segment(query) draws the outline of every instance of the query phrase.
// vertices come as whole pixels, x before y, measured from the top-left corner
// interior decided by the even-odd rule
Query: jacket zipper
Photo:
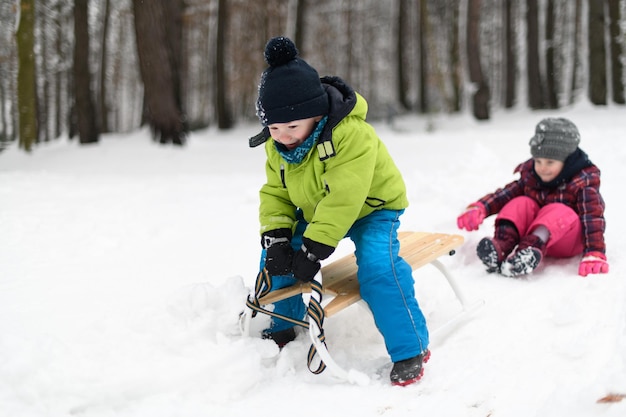
[[[280,171],[281,181],[285,190],[287,187],[285,181],[285,169],[284,164],[281,164],[280,167]]]

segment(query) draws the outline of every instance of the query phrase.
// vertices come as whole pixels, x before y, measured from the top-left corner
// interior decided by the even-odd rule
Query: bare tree
[[[184,107],[187,116],[189,129],[193,130],[207,127],[213,120],[214,95],[210,93],[211,89],[209,83],[215,71],[215,59],[211,59],[209,54],[214,49],[215,41],[213,37],[214,20],[216,20],[213,2],[207,2],[203,0],[192,0],[186,2],[183,18],[183,64],[181,80],[182,89],[185,93]]]
[[[592,103],[598,105],[603,105],[607,104],[606,56],[606,51],[604,39],[605,35],[605,25],[604,0],[594,0],[588,2],[589,11],[588,14],[588,32],[589,54],[589,98]]]
[[[232,126],[232,122],[227,102],[227,90],[225,49],[226,47],[226,33],[228,28],[227,24],[228,20],[228,11],[227,0],[218,0],[218,7],[217,32],[216,59],[216,106],[218,126],[221,129],[227,129]]]
[[[3,82],[0,82],[0,130],[0,152],[3,148],[3,142],[7,141],[8,138],[7,131],[6,103],[7,99],[6,90]]]
[[[76,109],[77,125],[80,144],[86,144],[98,142],[99,136],[97,124],[96,112],[92,92],[91,77],[89,67],[89,41],[88,18],[88,0],[75,0],[74,5],[74,31],[75,35],[74,54],[74,92]]]
[[[136,40],[140,71],[144,86],[145,116],[152,130],[155,139],[162,143],[184,144],[186,135],[186,126],[185,115],[183,110],[180,83],[181,47],[182,37],[181,28],[182,0],[171,0],[166,2],[133,0]]]
[[[427,0],[419,0],[419,25],[420,29],[419,34],[419,102],[419,108],[422,113],[429,113],[430,108],[429,97],[429,85],[428,81],[429,69],[428,42],[429,33]]]
[[[305,28],[304,21],[306,14],[306,0],[295,0],[295,6],[294,6],[296,10],[294,22],[295,30],[294,37],[294,41],[296,45],[302,45],[305,37]]]
[[[449,39],[448,46],[450,66],[450,74],[452,90],[452,96],[450,100],[451,104],[450,111],[457,112],[461,110],[462,100],[462,92],[463,88],[462,84],[463,80],[462,75],[463,70],[460,49],[459,19],[460,5],[460,0],[450,0],[450,6],[452,17],[448,25]]]
[[[131,0],[111,2],[113,14],[111,21],[110,38],[110,59],[107,60],[110,86],[107,90],[110,98],[108,105],[110,110],[109,124],[114,132],[123,132],[135,129],[142,121],[142,117],[144,89],[141,78],[135,38],[134,19]]]
[[[556,80],[558,79],[555,61],[556,57],[555,56],[556,42],[555,37],[555,0],[547,0],[546,10],[545,29],[546,47],[545,51],[546,63],[545,77],[546,81],[546,89],[545,104],[547,108],[558,108],[557,90],[558,86]]]
[[[504,38],[504,69],[505,73],[504,100],[504,104],[505,108],[511,108],[515,105],[516,97],[517,61],[516,56],[517,49],[516,46],[516,35],[517,33],[514,15],[515,0],[505,0],[504,5],[504,29],[505,33]]]
[[[53,110],[50,101],[51,84],[50,69],[50,61],[51,54],[49,49],[50,38],[48,28],[49,28],[51,19],[49,11],[47,10],[48,4],[42,1],[37,8],[35,20],[35,48],[41,52],[35,56],[36,61],[35,65],[37,69],[36,74],[37,98],[38,141],[48,142],[50,139],[50,132],[48,128],[49,116]]]
[[[484,120],[489,119],[489,105],[490,95],[488,83],[484,76],[481,64],[481,55],[479,31],[480,31],[480,20],[481,0],[468,0],[467,11],[468,15],[467,22],[467,50],[469,73],[469,78],[473,85],[472,104],[472,108],[474,117],[479,120]]]
[[[580,57],[579,50],[581,42],[582,30],[581,32],[582,23],[581,25],[582,15],[582,0],[576,0],[574,7],[575,8],[574,15],[574,31],[571,52],[573,56],[572,63],[572,72],[570,90],[569,103],[572,104],[575,102],[576,94],[579,87],[578,83],[580,63]]]
[[[11,115],[9,108],[13,98],[11,93],[10,84],[16,63],[13,57],[15,42],[11,42],[15,34],[15,30],[14,25],[4,24],[0,26],[0,127],[0,151],[6,147],[7,143],[15,139],[15,128],[12,124]],[[14,13],[13,4],[0,3],[0,21],[5,23]]]
[[[19,146],[27,151],[31,151],[32,147],[37,141],[38,125],[36,108],[36,82],[35,75],[34,42],[35,4],[34,0],[22,0],[20,3],[20,19],[17,30],[18,68],[18,86],[19,140]]]
[[[527,52],[527,66],[528,88],[528,104],[531,109],[540,109],[544,108],[543,91],[543,86],[540,67],[539,48],[539,15],[538,0],[527,0],[527,11],[526,15],[527,29],[526,44]]]
[[[99,85],[98,104],[100,120],[100,131],[105,133],[110,131],[109,120],[109,109],[107,97],[107,84],[108,52],[107,44],[109,31],[110,7],[110,0],[105,0],[104,4],[102,28],[101,42],[100,63],[99,67],[100,71]]]
[[[624,65],[622,49],[622,42],[624,35],[620,29],[620,23],[622,20],[620,6],[620,0],[607,0],[608,2],[610,43],[611,71],[612,99],[616,104],[625,104],[624,81]]]
[[[409,110],[411,106],[408,94],[409,89],[407,75],[405,70],[408,64],[406,54],[407,56],[406,40],[408,39],[409,35],[408,31],[410,22],[409,23],[408,6],[408,0],[398,0],[398,26],[396,38],[396,42],[397,58],[398,62],[397,67],[397,89],[398,99],[401,106],[404,110]]]

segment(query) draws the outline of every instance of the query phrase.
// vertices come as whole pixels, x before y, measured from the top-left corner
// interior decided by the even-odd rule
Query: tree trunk
[[[0,122],[1,126],[0,135],[0,152],[5,148],[5,142],[9,142],[7,131],[6,105],[9,98],[6,94],[3,80],[0,80]]]
[[[100,126],[100,131],[105,133],[110,131],[109,120],[109,109],[107,97],[107,86],[108,52],[107,43],[109,28],[110,0],[105,0],[103,16],[101,43],[102,47],[101,51],[99,89],[98,102],[99,102]]]
[[[539,34],[538,11],[538,0],[527,0],[527,66],[528,88],[528,104],[531,109],[540,109],[544,108],[543,91],[543,86],[540,69],[539,48]]]
[[[53,127],[54,137],[57,138],[61,135],[62,129],[62,115],[65,114],[67,109],[63,107],[62,97],[66,93],[62,87],[62,83],[67,79],[67,72],[62,66],[57,64],[54,77],[55,79],[54,104],[56,108]],[[65,17],[61,15],[61,7],[58,3],[56,6],[56,11],[57,21],[55,27],[55,53],[58,59],[61,63],[65,61],[63,49],[64,44],[63,39],[64,28],[67,23]]]
[[[48,126],[51,109],[50,102],[50,79],[49,75],[51,72],[49,67],[51,54],[49,50],[49,37],[46,35],[48,15],[41,13],[41,9],[37,9],[38,15],[35,19],[38,23],[40,35],[38,45],[40,52],[41,59],[39,65],[35,64],[41,76],[36,76],[37,100],[38,142],[49,142],[50,138]]]
[[[452,18],[448,28],[450,38],[449,51],[449,55],[451,72],[450,76],[451,80],[452,95],[450,111],[454,112],[458,112],[461,110],[462,102],[462,93],[463,89],[462,82],[463,82],[462,75],[463,70],[461,58],[459,36],[459,20],[460,0],[452,0]]]
[[[606,61],[605,34],[605,24],[604,1],[600,0],[593,0],[588,2],[589,12],[588,18],[589,68],[589,96],[591,103],[598,105],[607,105],[607,99]]]
[[[480,30],[480,16],[481,0],[468,0],[467,10],[468,14],[467,23],[467,51],[470,81],[472,82],[474,91],[472,97],[473,114],[476,119],[481,120],[485,120],[489,119],[489,106],[490,94],[488,84],[484,76],[481,65],[480,42],[479,32]]]
[[[546,44],[546,48],[545,52],[546,56],[546,93],[545,102],[547,107],[553,109],[558,108],[557,89],[557,84],[556,80],[559,78],[556,73],[555,56],[555,27],[554,4],[554,0],[547,0],[545,30]]]
[[[430,110],[429,101],[429,91],[428,80],[429,70],[427,48],[428,50],[428,38],[427,21],[428,17],[427,10],[427,0],[419,0],[419,80],[419,95],[420,111],[425,114],[428,114]]]
[[[182,146],[185,142],[186,130],[185,117],[182,107],[180,88],[179,56],[181,41],[180,34],[182,1],[178,0],[173,0],[166,2],[153,1],[133,0],[137,49],[141,76],[144,86],[144,115],[152,130],[155,139],[163,144],[170,143]]]
[[[295,28],[294,43],[297,45],[305,45],[304,39],[305,35],[304,27],[305,29],[306,7],[306,0],[296,0],[296,15]],[[304,55],[306,51],[302,50],[300,52]]]
[[[36,88],[35,75],[34,28],[35,4],[34,0],[22,0],[20,3],[20,19],[16,35],[17,39],[18,59],[18,77],[17,94],[19,121],[19,147],[29,152],[37,141],[38,126],[36,108]]]
[[[96,112],[92,94],[91,79],[89,67],[89,43],[88,20],[88,0],[75,0],[74,5],[74,31],[75,35],[74,52],[74,90],[76,109],[77,124],[80,144],[87,144],[97,142],[99,136],[96,119]]]
[[[225,49],[228,14],[227,7],[227,0],[218,0],[218,7],[217,32],[216,57],[216,106],[218,129],[228,129],[232,127],[232,123],[228,107],[227,96],[227,87],[225,53]]]
[[[569,104],[574,104],[575,102],[577,91],[579,87],[578,80],[578,75],[580,64],[579,48],[581,44],[581,35],[582,4],[582,0],[576,0],[575,6],[574,29],[574,37],[571,52],[573,57],[572,64],[572,78],[570,88],[570,93]]]
[[[622,19],[620,8],[620,0],[608,0],[610,23],[609,25],[610,39],[611,73],[612,89],[612,98],[615,103],[620,104],[625,104],[624,79],[623,75],[624,69],[622,50],[622,42],[624,35],[620,29],[620,23]]]
[[[516,56],[516,32],[515,23],[513,15],[514,0],[505,0],[504,13],[505,47],[504,56],[505,60],[504,67],[505,75],[504,98],[504,102],[505,108],[511,108],[514,106],[516,99],[516,77],[517,73],[516,69],[517,65]]]
[[[408,96],[408,92],[409,88],[405,70],[407,66],[405,54],[406,49],[405,47],[408,36],[407,30],[409,26],[407,20],[407,0],[398,0],[398,28],[396,40],[397,62],[397,81],[396,85],[397,87],[398,101],[403,109],[408,110],[411,108],[410,102]]]

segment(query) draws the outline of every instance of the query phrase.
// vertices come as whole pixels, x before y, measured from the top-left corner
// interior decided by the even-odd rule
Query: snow
[[[432,356],[419,383],[403,388],[390,386],[388,376],[391,365],[371,317],[358,304],[325,321],[329,349],[335,361],[354,375],[366,376],[352,383],[337,379],[328,371],[316,376],[306,369],[307,337],[304,333],[280,352],[272,342],[258,338],[268,318],[253,318],[250,337],[241,337],[237,319],[256,277],[259,253],[257,214],[258,190],[264,180],[264,151],[247,147],[247,138],[259,130],[254,123],[225,133],[210,129],[192,134],[188,145],[182,149],[154,144],[146,131],[103,136],[99,144],[85,147],[64,139],[40,146],[29,155],[12,147],[0,155],[0,416],[87,416],[312,416],[317,415],[382,416],[625,416],[626,400],[605,404],[596,401],[609,393],[626,394],[626,283],[622,253],[626,251],[623,189],[626,119],[623,106],[599,108],[581,104],[572,109],[548,112],[498,112],[490,122],[478,122],[467,116],[397,119],[394,126],[375,124],[405,176],[411,205],[403,217],[402,229],[458,233],[467,239],[455,256],[441,260],[457,279],[469,301],[484,300],[484,306],[447,331],[435,332],[460,310],[460,305],[442,275],[430,265],[415,271],[417,297],[433,332]],[[529,278],[513,279],[487,274],[475,256],[475,244],[493,231],[491,218],[476,232],[458,231],[455,218],[467,204],[513,179],[512,169],[529,156],[528,141],[538,120],[548,116],[565,116],[577,123],[582,135],[581,146],[602,170],[608,229],[606,237],[611,273],[583,278],[577,275],[578,259],[548,260]],[[343,242],[330,260],[352,251],[349,242]]]

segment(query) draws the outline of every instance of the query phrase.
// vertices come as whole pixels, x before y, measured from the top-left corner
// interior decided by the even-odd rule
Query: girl
[[[532,158],[517,166],[514,172],[520,173],[520,178],[470,204],[466,211],[457,218],[458,228],[470,231],[476,230],[487,216],[496,214],[494,238],[483,238],[476,247],[477,255],[489,272],[498,272],[506,276],[514,277],[530,273],[537,267],[545,256],[564,258],[582,254],[578,272],[581,276],[609,272],[609,267],[605,253],[604,233],[605,229],[604,209],[605,205],[600,192],[600,171],[579,147],[580,137],[577,127],[570,121],[564,118],[548,118],[539,122],[529,144]]]

